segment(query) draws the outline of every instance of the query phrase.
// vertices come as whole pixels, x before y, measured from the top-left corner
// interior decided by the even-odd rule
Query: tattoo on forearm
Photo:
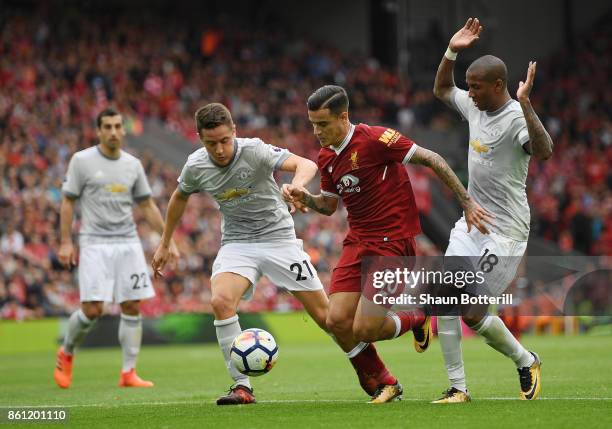
[[[416,159],[413,158],[412,162],[430,167],[436,174],[452,191],[460,202],[462,206],[470,199],[469,195],[461,182],[454,172],[440,155],[434,152],[428,151],[420,158]]]
[[[307,193],[305,196],[303,201],[306,206],[322,214],[326,215],[330,215],[334,212],[328,207],[324,206],[320,204],[321,200],[312,196],[312,195]]]
[[[521,103],[522,108],[527,125],[529,135],[531,144],[532,154],[539,159],[546,159],[550,157],[554,146],[551,138],[532,107],[531,103],[527,102],[528,103]]]

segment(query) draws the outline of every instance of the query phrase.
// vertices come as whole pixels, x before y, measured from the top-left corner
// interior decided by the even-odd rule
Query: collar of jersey
[[[339,155],[348,144],[350,141],[353,135],[355,129],[355,125],[351,123],[350,126],[349,130],[347,134],[339,147],[332,149],[335,151],[336,155]]]
[[[221,166],[216,163],[215,162],[212,157],[209,157],[212,164],[216,167],[222,170],[228,169],[234,162],[236,159],[238,155],[239,146],[237,140],[238,139],[234,139],[234,153],[231,160],[230,161],[226,166]]]
[[[112,161],[115,161],[121,158],[121,152],[120,152],[118,157],[114,158],[110,157],[103,153],[101,149],[100,148],[99,144],[97,145],[96,146],[96,150],[97,148],[99,154],[105,158]]]
[[[487,111],[486,114],[489,116],[495,116],[502,112],[507,107],[514,101],[511,97],[511,99],[507,101],[504,105],[497,109],[497,110],[490,112]]]

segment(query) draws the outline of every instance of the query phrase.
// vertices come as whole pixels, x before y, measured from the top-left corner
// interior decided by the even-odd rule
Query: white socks
[[[121,315],[118,334],[119,341],[121,345],[123,354],[123,362],[122,371],[127,372],[136,366],[136,361],[140,350],[142,337],[142,321],[140,315],[134,316],[126,315],[122,313]]]
[[[457,316],[439,316],[437,320],[438,326],[438,334],[451,387],[467,392],[461,346],[461,318]],[[534,358],[516,339],[498,316],[485,316],[479,323],[471,328],[483,337],[488,345],[513,360],[517,368],[527,367],[533,364]]]
[[[83,313],[82,309],[79,309],[70,316],[68,323],[68,327],[63,345],[65,353],[70,354],[74,354],[74,349],[78,346],[95,323],[95,320],[91,320]]]
[[[461,318],[458,316],[437,316],[437,325],[438,335],[451,387],[453,387],[464,392],[467,392],[464,367],[462,356],[461,343]]]
[[[513,360],[518,368],[531,366],[535,359],[516,339],[498,316],[485,316],[479,323],[472,327],[478,334],[484,337],[487,344],[496,350]]]
[[[249,377],[241,373],[231,364],[230,355],[231,345],[236,336],[238,336],[242,331],[238,319],[238,315],[235,315],[227,319],[219,320],[214,320],[214,324],[219,345],[222,351],[226,366],[230,375],[234,381],[236,385],[240,384],[246,387],[251,388]]]

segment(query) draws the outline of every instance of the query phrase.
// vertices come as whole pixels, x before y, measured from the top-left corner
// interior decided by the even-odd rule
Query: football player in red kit
[[[430,167],[455,194],[462,206],[470,229],[473,225],[484,233],[488,233],[485,223],[491,221],[490,215],[471,199],[463,185],[441,156],[419,146],[393,129],[363,124],[354,125],[349,121],[348,110],[349,99],[345,90],[340,86],[328,85],[318,89],[308,99],[308,116],[322,147],[319,154],[318,165],[321,176],[321,194],[312,196],[303,186],[283,185],[283,197],[298,208],[308,207],[322,214],[331,215],[336,211],[339,199],[343,201],[348,213],[349,231],[344,241],[342,255],[332,274],[329,310],[326,323],[338,343],[346,353],[357,373],[362,388],[372,396],[371,403],[386,403],[401,397],[402,387],[394,376],[388,371],[371,343],[400,336],[409,330],[413,330],[415,350],[422,353],[428,347],[431,335],[430,318],[419,311],[384,312],[377,314],[363,310],[361,275],[361,259],[366,256],[415,256],[415,236],[420,233],[418,213],[410,181],[405,166],[409,162]]]

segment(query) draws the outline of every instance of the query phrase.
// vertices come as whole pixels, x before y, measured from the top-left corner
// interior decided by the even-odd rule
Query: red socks
[[[413,328],[421,326],[425,321],[425,315],[423,311],[418,309],[411,311],[401,311],[395,312],[395,316],[399,317],[400,324],[399,331],[396,330],[396,334],[395,337],[398,337],[402,335]],[[394,316],[394,320],[398,321]]]
[[[392,385],[397,383],[397,379],[389,372],[378,355],[374,344],[369,344],[359,353],[350,359],[351,363],[357,373],[361,387],[370,396],[374,394],[379,385]]]

